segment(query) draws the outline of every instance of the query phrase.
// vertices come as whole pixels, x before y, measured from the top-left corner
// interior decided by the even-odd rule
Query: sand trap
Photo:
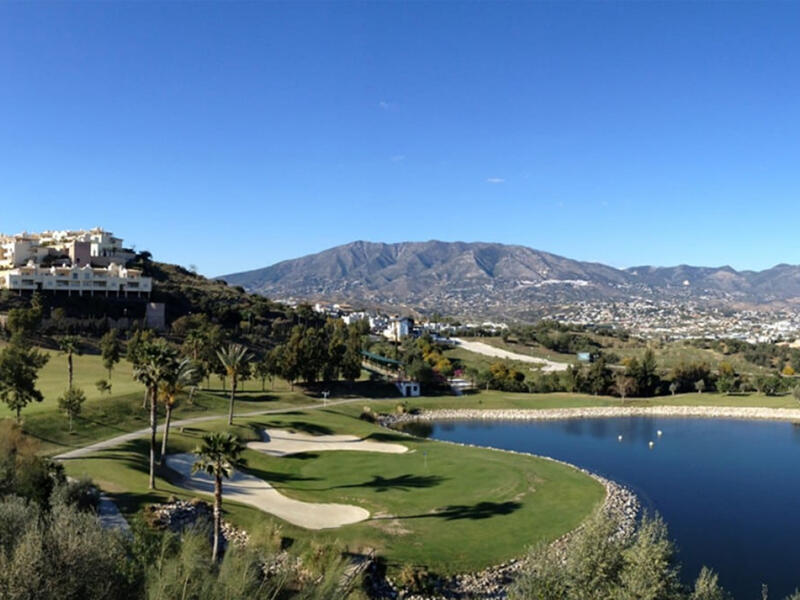
[[[295,500],[281,494],[267,482],[251,475],[236,471],[232,478],[223,481],[223,498],[253,506],[295,525],[309,529],[319,529],[334,528],[362,521],[370,516],[369,512],[362,508],[356,506],[328,503],[312,503]],[[214,490],[213,478],[204,473],[190,473],[197,456],[190,453],[166,455],[166,465],[185,478],[178,485],[192,491],[212,495]]]
[[[400,444],[384,443],[367,440],[351,435],[321,435],[317,436],[300,433],[291,433],[281,429],[264,429],[261,434],[264,441],[247,443],[248,448],[276,457],[285,456],[306,452],[339,450],[377,452],[398,454],[407,452],[408,448]]]

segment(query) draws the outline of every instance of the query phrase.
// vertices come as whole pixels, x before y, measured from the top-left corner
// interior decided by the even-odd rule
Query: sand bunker
[[[231,479],[223,480],[223,495],[225,499],[253,506],[295,525],[309,529],[322,529],[338,527],[362,521],[370,516],[368,511],[357,506],[329,503],[312,503],[295,500],[283,495],[267,482],[251,475],[236,471]],[[184,477],[178,485],[192,491],[212,495],[214,491],[213,478],[205,473],[190,473],[197,456],[190,453],[166,455],[166,465]]]
[[[248,442],[247,447],[265,454],[278,457],[307,452],[342,450],[376,452],[398,454],[407,452],[408,448],[400,444],[384,443],[367,440],[351,435],[321,435],[317,436],[300,433],[291,433],[281,429],[264,429],[261,434],[264,441],[256,442]]]

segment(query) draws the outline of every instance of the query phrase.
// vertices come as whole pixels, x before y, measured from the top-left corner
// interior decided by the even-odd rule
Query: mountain
[[[478,242],[474,243],[430,241],[388,244],[358,241],[264,268],[220,277],[228,283],[279,299],[340,301],[362,306],[382,306],[452,314],[510,316],[528,313],[538,306],[557,303],[619,301],[641,298],[660,300],[692,299],[721,304],[753,305],[800,300],[800,266],[782,264],[764,271],[737,271],[727,266],[716,268],[687,266],[667,267],[646,266],[618,269],[603,264],[578,261],[522,246]]]

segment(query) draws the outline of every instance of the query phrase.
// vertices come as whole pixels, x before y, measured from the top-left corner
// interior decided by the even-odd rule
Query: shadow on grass
[[[265,423],[259,423],[257,427],[264,428],[275,428],[295,430],[303,432],[312,435],[330,435],[334,433],[334,430],[326,426],[297,420],[292,421],[272,421]]]
[[[397,516],[375,517],[370,520],[410,519],[435,518],[451,521],[467,519],[472,520],[479,520],[511,514],[521,508],[522,504],[517,502],[509,501],[501,503],[487,502],[482,502],[472,505],[451,505],[430,513],[415,515]]]
[[[439,485],[448,478],[434,475],[426,476],[421,476],[406,474],[401,476],[387,478],[377,475],[370,480],[362,483],[334,486],[331,489],[364,488],[371,488],[378,492],[384,492],[393,490],[404,491],[409,491],[416,489],[430,488]]]
[[[397,398],[401,397],[394,383],[369,381],[364,380],[351,383],[342,381],[308,384],[302,384],[302,389],[306,394],[321,398],[323,392],[329,392],[331,400],[335,399],[356,398]]]
[[[300,453],[281,456],[281,460],[297,460],[302,461],[315,459],[320,457],[320,454],[312,452],[303,452],[305,453]]]
[[[76,416],[74,420],[77,426],[82,422],[94,425],[98,427],[104,428],[122,433],[129,433],[132,429],[125,429],[117,426],[113,424],[97,420],[82,416]]]
[[[390,442],[407,443],[411,441],[416,443],[429,441],[423,438],[410,440],[409,437],[404,435],[386,432],[376,432],[361,439],[365,440],[370,440],[380,442]],[[413,434],[411,435],[417,435],[410,431],[408,432]],[[432,427],[430,432],[432,434]],[[414,421],[409,423],[415,423]]]
[[[306,482],[319,481],[320,479],[316,477],[306,477],[294,475],[286,473],[270,471],[249,466],[244,471],[267,482],[276,488],[290,488],[289,484],[293,482]]]

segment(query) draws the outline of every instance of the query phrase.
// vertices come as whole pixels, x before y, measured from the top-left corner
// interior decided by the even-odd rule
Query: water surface
[[[638,494],[646,510],[656,510],[664,517],[679,548],[678,556],[687,578],[694,579],[703,563],[718,571],[723,585],[740,600],[761,598],[761,583],[768,583],[771,599],[781,599],[800,586],[800,426],[791,423],[679,418],[626,417],[564,420],[544,422],[442,422],[432,425],[434,438],[547,455],[576,464],[628,486]],[[655,444],[652,450],[647,445],[652,440]]]

